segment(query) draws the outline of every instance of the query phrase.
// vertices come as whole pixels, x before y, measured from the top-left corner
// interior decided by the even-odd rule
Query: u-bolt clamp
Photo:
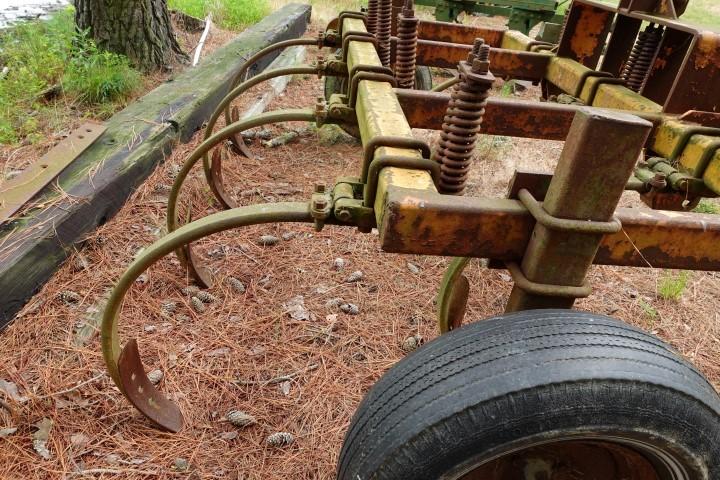
[[[338,22],[337,27],[338,34],[342,37],[343,33],[343,23],[344,19],[349,18],[357,19],[362,20],[367,25],[367,15],[363,13],[355,11],[345,10],[346,11],[341,11],[337,18]]]

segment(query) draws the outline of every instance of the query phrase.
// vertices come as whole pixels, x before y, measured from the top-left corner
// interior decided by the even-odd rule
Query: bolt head
[[[327,200],[325,199],[316,199],[314,203],[314,207],[317,209],[324,209],[326,206],[327,208]]]
[[[339,220],[344,221],[348,221],[352,219],[352,216],[350,212],[346,209],[342,209],[338,211],[336,215]]]
[[[490,61],[483,61],[476,58],[472,63],[471,69],[473,73],[482,74],[487,74],[489,71]]]
[[[326,187],[324,183],[316,183],[314,187],[314,192],[317,193],[325,193],[326,191]]]

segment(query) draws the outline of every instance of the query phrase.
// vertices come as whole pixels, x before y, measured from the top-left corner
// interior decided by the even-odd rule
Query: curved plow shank
[[[463,273],[471,258],[457,257],[452,260],[444,275],[438,295],[438,321],[440,333],[443,334],[460,327],[465,315],[469,293],[469,282]]]
[[[226,127],[240,120],[236,108],[230,109],[231,103],[249,89],[265,81],[282,76],[290,75],[313,74],[318,73],[318,67],[306,65],[276,69],[264,72],[234,87],[219,103],[208,120],[204,133],[204,141],[212,136],[214,128],[221,114],[225,112]],[[213,158],[211,162],[206,152],[203,156],[203,165],[205,177],[215,197],[224,208],[234,208],[236,203],[225,191],[222,185],[222,178],[213,172],[213,166],[216,162],[220,164],[216,168],[218,172],[221,168],[221,160]],[[248,158],[253,158],[252,153],[245,144],[242,136],[238,137],[236,132],[228,137],[236,151]]]
[[[238,141],[237,136],[233,136],[230,140],[232,144],[234,154],[235,153],[250,159],[255,159],[255,156],[245,143],[244,141]],[[231,108],[231,122],[234,123],[240,121],[239,111],[236,106]]]
[[[121,350],[118,333],[118,318],[125,295],[137,278],[151,266],[163,257],[193,241],[212,234],[240,227],[268,223],[293,222],[313,222],[309,204],[302,202],[283,203],[249,206],[217,213],[188,224],[170,233],[149,247],[133,262],[122,276],[110,295],[103,317],[101,331],[101,340],[104,359],[110,376],[126,398],[151,420],[167,430],[180,429],[182,422],[182,417],[176,406],[163,397],[149,382],[144,372],[137,345],[132,345],[133,340]]]
[[[183,416],[176,404],[170,401],[155,388],[146,375],[142,364],[136,339],[131,339],[126,344],[120,354],[118,361],[118,367],[123,391],[126,397],[137,409],[163,429],[175,433],[179,432],[183,425]]]
[[[262,49],[249,58],[240,68],[233,78],[230,84],[232,90],[241,82],[247,82],[247,73],[250,67],[255,64],[262,58],[274,52],[293,46],[303,46],[316,45],[320,48],[324,47],[322,35],[316,39],[306,38],[291,39],[275,43]],[[233,135],[230,140],[235,149],[242,154],[250,158],[249,151],[245,145],[243,139]],[[232,121],[233,116],[228,102],[222,108],[225,112],[225,116],[228,124]],[[205,172],[209,174],[209,167]],[[211,182],[209,176],[207,181]],[[218,110],[222,107],[218,106]],[[252,78],[260,76],[258,75]]]
[[[315,112],[311,110],[287,110],[278,112],[267,112],[243,121],[227,126],[201,143],[191,154],[183,165],[174,182],[168,200],[167,225],[169,233],[177,231],[178,220],[177,204],[180,190],[191,169],[201,158],[205,158],[210,150],[233,135],[248,129],[272,123],[288,121],[315,121]],[[177,250],[177,254],[182,264],[186,266],[191,276],[197,281],[199,285],[206,288],[212,286],[212,278],[193,254],[189,244],[184,244]]]

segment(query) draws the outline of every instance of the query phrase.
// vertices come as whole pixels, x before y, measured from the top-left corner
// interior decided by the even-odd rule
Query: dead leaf
[[[42,420],[34,425],[38,430],[32,434],[33,443],[33,447],[40,457],[46,460],[51,459],[51,454],[47,446],[48,438],[49,440],[50,431],[53,425],[53,420],[44,417]]]
[[[6,428],[0,429],[0,438],[5,438],[13,434],[17,431],[17,428],[13,427],[9,427],[11,428]]]
[[[222,347],[222,348],[215,349],[210,351],[205,354],[205,356],[210,357],[216,357],[225,356],[229,354],[230,352],[230,348],[226,347]]]
[[[28,401],[28,397],[19,394],[17,385],[14,383],[0,378],[0,391],[4,392],[9,398],[19,403],[24,403]]]
[[[286,396],[290,394],[291,389],[291,385],[290,381],[284,381],[280,383],[280,389],[282,393]]]
[[[82,448],[89,444],[91,440],[89,436],[88,436],[83,433],[78,433],[70,436],[70,441],[73,446]]]
[[[230,432],[225,432],[220,435],[220,438],[224,440],[233,440],[238,437],[238,432],[236,431],[228,431]]]

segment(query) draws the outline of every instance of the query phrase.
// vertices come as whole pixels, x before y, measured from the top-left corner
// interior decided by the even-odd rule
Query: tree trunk
[[[166,0],[75,0],[76,13],[75,18],[78,28],[84,30],[89,29],[91,36],[101,49],[126,55],[135,66],[147,71],[162,68],[170,68],[173,62],[187,60],[187,56],[180,47],[174,35]]]

